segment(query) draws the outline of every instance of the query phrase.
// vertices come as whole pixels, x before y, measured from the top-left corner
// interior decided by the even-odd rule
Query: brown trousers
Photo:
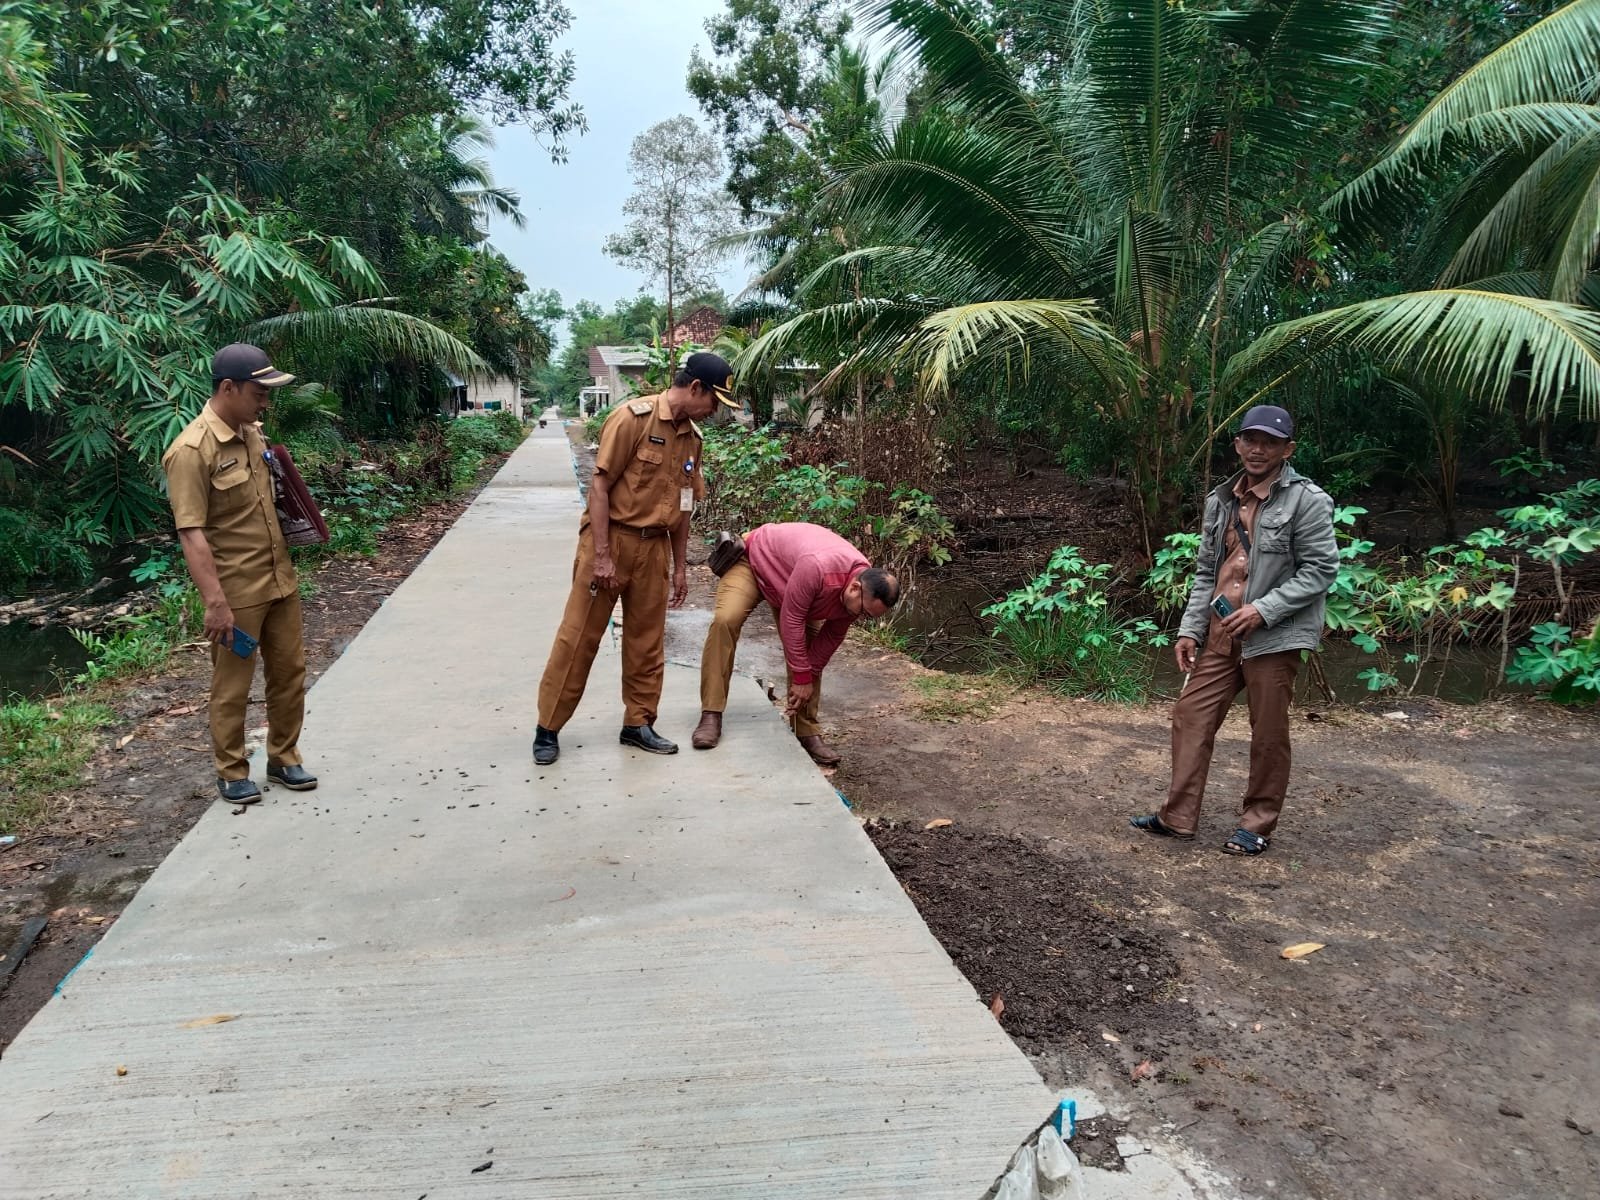
[[[296,592],[268,604],[233,609],[234,625],[257,639],[260,647],[247,659],[241,659],[229,649],[212,645],[213,670],[209,711],[216,777],[229,781],[248,778],[249,770],[245,736],[246,712],[258,657],[263,667],[268,726],[268,765],[301,765],[297,742],[303,727],[306,673],[300,598]]]
[[[1296,650],[1242,658],[1240,640],[1232,639],[1227,649],[1203,648],[1182,694],[1174,705],[1171,730],[1172,776],[1168,798],[1159,815],[1163,824],[1180,833],[1196,832],[1216,735],[1241,687],[1247,694],[1251,726],[1250,767],[1239,827],[1268,838],[1275,828],[1284,802],[1291,766],[1289,710],[1302,653]]]
[[[647,538],[613,523],[610,536],[618,587],[590,592],[594,561],[593,536],[587,525],[581,530],[567,605],[539,686],[539,725],[558,732],[570,718],[581,699],[592,664],[619,596],[623,607],[622,664],[622,694],[625,706],[624,725],[651,725],[656,719],[665,674],[664,631],[670,595],[670,536],[665,533]]]
[[[725,711],[737,645],[743,626],[762,598],[754,572],[747,562],[740,562],[723,575],[717,584],[713,614],[702,656],[701,702],[703,710],[720,713]],[[794,731],[798,737],[820,735],[822,731],[819,719],[821,678],[815,676],[812,697],[795,717]],[[788,681],[792,685],[793,673],[788,671]]]

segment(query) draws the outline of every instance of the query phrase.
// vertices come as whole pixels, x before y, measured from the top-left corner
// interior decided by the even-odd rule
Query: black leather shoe
[[[301,765],[268,766],[267,773],[269,780],[290,790],[303,791],[314,790],[318,784],[318,779]]]
[[[658,735],[650,725],[623,726],[619,740],[621,744],[628,745],[653,753],[667,755],[675,754],[679,751],[677,744]]]
[[[535,764],[543,766],[554,764],[558,759],[560,750],[557,733],[542,726],[536,726],[536,733],[533,743],[533,759]]]
[[[248,778],[237,780],[225,780],[218,777],[216,785],[221,798],[230,803],[239,804],[249,804],[258,802],[262,797],[258,786]]]

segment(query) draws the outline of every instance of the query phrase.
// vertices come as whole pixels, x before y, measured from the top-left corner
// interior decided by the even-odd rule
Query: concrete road
[[[696,674],[670,666],[660,729],[685,745],[677,757],[654,757],[619,747],[618,653],[604,647],[556,768],[532,768],[533,696],[569,580],[579,506],[566,441],[557,423],[534,435],[311,692],[303,747],[323,786],[303,796],[277,789],[240,816],[219,803],[182,842],[0,1062],[0,1198],[463,1197],[980,1197],[1054,1100],[949,961],[827,781],[813,769],[752,683],[735,689],[723,751],[696,755],[686,746],[698,709]],[[1136,1194],[1185,1195],[1171,1180]]]

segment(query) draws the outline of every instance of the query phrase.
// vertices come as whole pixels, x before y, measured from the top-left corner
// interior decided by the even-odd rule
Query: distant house
[[[635,346],[597,346],[589,348],[589,373],[594,382],[579,394],[583,415],[589,415],[622,402],[641,391],[647,362],[647,353],[644,348]]]
[[[449,415],[455,416],[465,412],[506,410],[514,412],[520,421],[524,415],[520,382],[516,378],[508,376],[495,376],[474,373],[464,378],[450,371],[445,371],[451,388],[446,408]]]
[[[590,415],[642,393],[648,352],[642,346],[593,346],[588,349],[589,374],[594,383],[580,391],[580,407],[584,415]],[[716,340],[724,327],[722,316],[712,307],[703,305],[691,312],[673,326],[666,343],[673,348],[688,344],[708,346]]]

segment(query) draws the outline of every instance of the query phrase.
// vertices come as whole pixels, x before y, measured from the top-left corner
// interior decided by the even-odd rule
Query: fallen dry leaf
[[[1130,1075],[1131,1082],[1135,1082],[1150,1075],[1153,1070],[1152,1064],[1150,1060],[1144,1060],[1134,1067]]]
[[[136,735],[133,731],[116,740],[115,749],[121,750],[133,740]]]
[[[1001,994],[997,992],[994,995],[990,1003],[989,1008],[991,1012],[996,1019],[1000,1018],[1004,1011],[1005,1007]]]
[[[192,714],[198,710],[198,705],[194,704],[187,704],[169,708],[163,711],[161,715],[166,716],[182,716]]]
[[[946,818],[938,818],[928,822],[925,826],[925,830],[931,830],[950,826],[954,823],[952,819]]]
[[[1115,1034],[1109,1031],[1102,1031],[1101,1035],[1104,1041],[1115,1044],[1120,1044],[1120,1038]]]
[[[1292,960],[1303,958],[1324,948],[1324,943],[1305,942],[1292,945],[1285,948],[1280,952],[1280,956],[1285,959]]]
[[[180,1028],[195,1028],[216,1025],[230,1022],[237,1019],[240,1014],[216,1014],[210,1016],[199,1018],[183,1024]]]

